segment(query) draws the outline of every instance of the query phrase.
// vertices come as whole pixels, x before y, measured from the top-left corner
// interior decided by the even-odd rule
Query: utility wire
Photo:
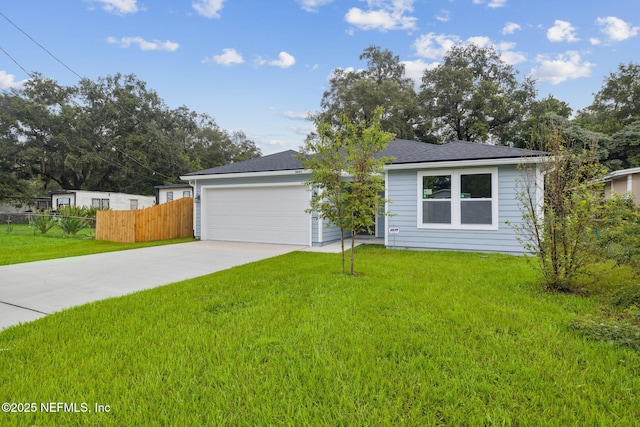
[[[29,34],[8,18],[5,14],[0,11],[0,15],[8,22],[49,55],[73,74],[82,80],[86,79],[75,71],[33,38]],[[112,142],[108,142],[111,147],[121,153],[135,163],[153,173],[168,179],[173,180],[174,178],[159,172],[144,164],[127,153],[115,146]],[[29,72],[21,65],[7,52],[0,46],[0,50],[6,55],[23,71],[30,77],[32,78],[32,73]],[[118,109],[133,118],[135,118],[134,114],[118,106],[117,107]],[[77,146],[74,147],[80,151],[85,151]],[[125,167],[121,163],[120,166]]]
[[[1,47],[0,46],[0,51],[1,51],[8,57],[24,72],[30,77],[32,77],[31,73],[30,73],[19,63],[4,49]]]
[[[72,69],[42,45],[38,42],[25,31],[23,30],[0,11],[0,15],[13,26],[27,37],[34,43],[48,54],[68,70],[79,78],[83,80],[83,77]]]

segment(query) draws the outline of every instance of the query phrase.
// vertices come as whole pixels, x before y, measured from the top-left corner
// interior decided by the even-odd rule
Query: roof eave
[[[228,173],[193,175],[180,176],[180,179],[187,181],[194,181],[208,179],[248,178],[256,177],[279,176],[302,175],[311,173],[309,170],[299,169],[293,170],[284,170],[272,171],[250,172]]]
[[[419,168],[424,169],[437,168],[439,169],[449,167],[462,167],[507,165],[518,164],[533,164],[542,162],[545,156],[533,156],[531,157],[495,158],[489,159],[446,160],[440,161],[417,162],[385,165],[385,170],[392,170],[415,169]]]

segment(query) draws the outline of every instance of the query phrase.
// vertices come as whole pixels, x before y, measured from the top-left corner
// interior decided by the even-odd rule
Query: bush
[[[596,340],[631,348],[640,352],[640,309],[636,306],[631,306],[622,312],[621,316],[612,317],[600,317],[586,316],[572,320],[571,326],[589,337]]]
[[[58,210],[59,215],[58,222],[65,235],[70,236],[74,236],[79,232],[85,229],[91,228],[91,225],[87,219],[88,209],[83,207],[68,206]]]
[[[34,227],[34,234],[38,231],[42,234],[46,234],[51,228],[55,227],[57,222],[55,217],[51,215],[49,211],[44,211],[43,213],[35,214],[32,217],[30,225]]]
[[[628,264],[634,266],[640,265],[640,209],[634,202],[630,196],[623,196],[615,195],[614,197],[606,201],[601,208],[598,232],[598,246],[601,256],[615,261],[620,264]]]
[[[622,286],[612,292],[609,298],[610,303],[615,306],[626,309],[635,306],[640,307],[640,284],[634,284],[630,285]]]

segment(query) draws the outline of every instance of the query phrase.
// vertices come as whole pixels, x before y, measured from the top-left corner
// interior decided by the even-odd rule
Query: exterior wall
[[[611,188],[612,192],[613,192],[620,195],[626,195],[628,191],[627,186],[627,177],[625,176],[623,177],[617,178],[613,180],[612,179]]]
[[[605,198],[610,198],[615,194],[624,196],[630,194],[631,194],[636,203],[640,203],[640,173],[630,173],[632,174],[618,176],[611,178],[605,182]]]
[[[137,200],[137,209],[142,209],[150,207],[155,204],[155,198],[151,196],[136,195],[120,193],[83,191],[78,190],[71,193],[63,194],[56,194],[52,195],[52,208],[56,209],[61,201],[68,198],[71,206],[76,206],[91,207],[93,199],[109,199],[109,208],[112,210],[131,210],[132,206],[132,200]]]
[[[386,247],[440,250],[461,250],[523,254],[524,250],[516,238],[516,234],[512,228],[506,221],[516,224],[522,222],[522,215],[516,197],[516,190],[515,183],[522,174],[514,165],[498,166],[498,230],[443,229],[431,229],[417,228],[418,204],[417,173],[422,170],[389,170],[388,175],[388,197],[391,201],[388,205],[388,212],[393,215],[385,219],[388,225],[384,232],[388,233],[388,227],[399,227],[400,233],[386,236]]]
[[[168,193],[172,191],[172,200],[176,200],[180,199],[184,197],[191,197],[193,196],[191,187],[185,187],[183,188],[162,188],[158,190],[158,204],[160,204],[168,202]],[[188,196],[185,196],[184,193],[186,191],[190,192]]]

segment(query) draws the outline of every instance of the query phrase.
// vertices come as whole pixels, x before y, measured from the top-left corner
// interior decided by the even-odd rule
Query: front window
[[[418,228],[450,228],[493,229],[497,228],[497,170],[483,170],[463,171],[447,173],[429,172],[419,172],[418,177],[419,197]]]
[[[167,201],[173,201],[173,191],[168,191],[167,194]]]
[[[109,199],[92,198],[92,207],[94,207],[100,209],[109,209],[110,205],[109,204]]]
[[[451,175],[439,175],[437,176],[424,176],[422,186],[423,223],[432,224],[451,224]]]
[[[485,174],[462,174],[460,177],[461,190],[460,197],[461,224],[479,224],[492,225],[492,176],[489,172]]]

